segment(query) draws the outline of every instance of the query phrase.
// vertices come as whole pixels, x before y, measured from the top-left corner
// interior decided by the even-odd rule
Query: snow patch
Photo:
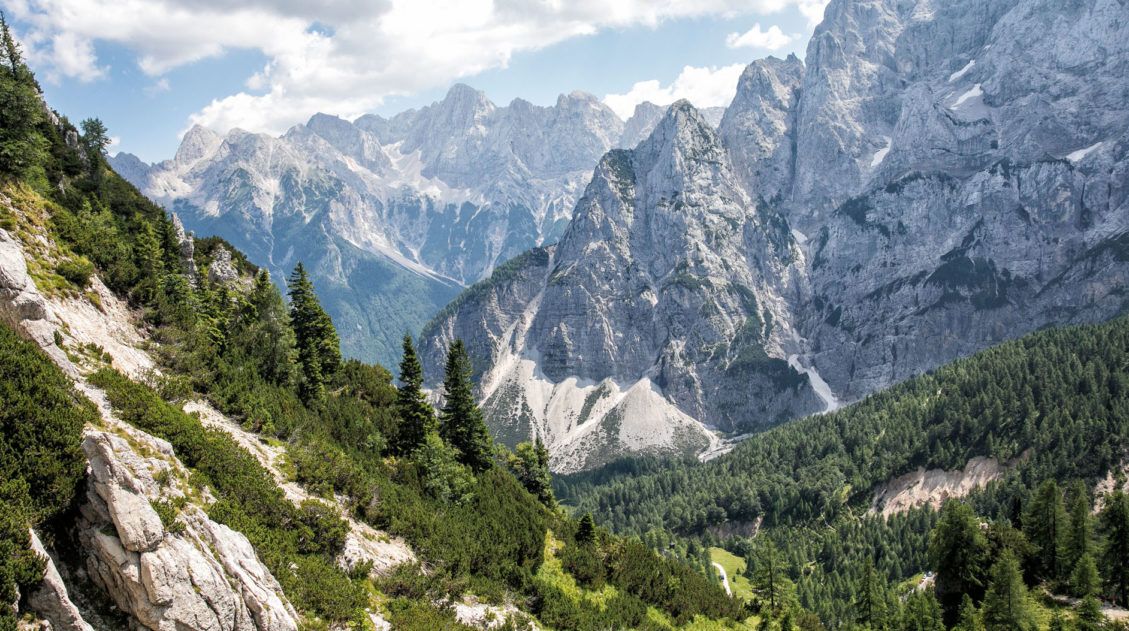
[[[972,99],[979,99],[983,94],[982,85],[978,83],[971,88],[956,99],[950,107],[954,109],[960,108],[964,104]]]
[[[791,231],[793,238],[801,245],[807,244],[808,237],[803,233],[797,229],[793,228],[792,227]]]
[[[975,60],[970,60],[963,68],[951,74],[949,78],[948,77],[948,82],[952,83],[958,80],[967,74],[975,65]]]
[[[1077,150],[1066,155],[1065,158],[1072,163],[1076,163],[1082,160],[1088,155],[1102,146],[1105,142],[1098,142],[1090,146]]]
[[[874,154],[869,167],[874,168],[878,166],[883,162],[890,150],[892,145],[892,138],[889,136],[882,136],[885,140],[885,145]]]

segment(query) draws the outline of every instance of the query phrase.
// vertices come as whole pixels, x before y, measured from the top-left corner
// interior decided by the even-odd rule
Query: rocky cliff
[[[519,403],[496,404],[499,375],[513,373],[514,356],[536,368],[507,382],[552,391],[572,382],[594,388],[605,378],[627,386],[647,378],[657,399],[694,421],[730,432],[747,431],[857,398],[976,350],[1050,324],[1103,320],[1125,310],[1129,252],[1129,203],[1127,197],[1129,7],[1117,0],[1045,1],[832,0],[810,43],[804,63],[796,58],[759,60],[747,68],[714,136],[685,105],[667,117],[634,152],[610,151],[597,168],[567,232],[545,267],[544,291],[499,278],[474,292],[430,326],[432,357],[455,330],[485,352],[483,393],[496,424],[515,427],[538,415]],[[607,434],[596,451],[683,450],[685,446],[653,429],[655,440],[644,446]],[[559,468],[599,462],[575,455],[534,419],[532,431],[557,446]],[[567,426],[574,413],[548,406],[542,424]],[[661,422],[651,406],[615,423]],[[503,333],[523,318],[529,322],[519,344]],[[494,315],[492,296],[511,299]],[[565,410],[592,408],[582,396]],[[732,375],[735,365],[757,368]]]

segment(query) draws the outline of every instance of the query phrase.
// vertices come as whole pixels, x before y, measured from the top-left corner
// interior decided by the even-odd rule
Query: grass
[[[536,577],[545,581],[559,589],[570,598],[576,601],[585,600],[601,609],[606,609],[607,602],[618,595],[618,590],[613,586],[607,583],[601,590],[589,590],[578,585],[574,577],[565,571],[561,562],[556,553],[565,545],[560,540],[556,539],[551,530],[546,533],[544,560],[537,573]]]
[[[745,560],[724,549],[712,546],[709,550],[711,562],[719,564],[725,569],[733,595],[738,598],[749,600],[753,599],[753,590],[748,578],[743,575],[746,565]]]

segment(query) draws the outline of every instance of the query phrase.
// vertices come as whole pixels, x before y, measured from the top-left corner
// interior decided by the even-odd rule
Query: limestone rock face
[[[91,625],[84,620],[80,611],[71,600],[61,576],[52,558],[50,557],[36,533],[32,530],[31,535],[32,549],[42,557],[48,560],[42,582],[27,594],[27,601],[31,609],[49,622],[52,628],[62,631],[93,631]]]
[[[219,283],[229,283],[233,282],[239,278],[239,274],[232,260],[232,255],[227,249],[221,245],[215,249],[212,262],[208,269],[209,278],[212,282]]]
[[[21,244],[4,229],[0,229],[0,320],[33,341],[65,371],[74,375],[76,371],[64,352],[54,343],[58,320],[45,299],[29,276]],[[0,197],[0,204],[8,204],[8,199]]]
[[[715,136],[675,106],[631,152],[610,151],[597,167],[565,235],[552,253],[519,258],[501,274],[464,294],[426,329],[425,346],[433,384],[444,344],[459,335],[479,357],[483,396],[495,430],[512,442],[536,435],[548,441],[557,469],[593,466],[615,453],[676,449],[675,427],[696,423],[740,433],[850,401],[957,358],[1045,326],[1104,320],[1129,308],[1129,70],[1129,6],[1118,0],[831,0],[801,63],[797,58],[757,60],[746,69]],[[636,135],[657,115],[657,108],[640,106],[627,128]],[[628,413],[623,406],[646,378],[651,397]],[[646,427],[652,441],[631,441],[630,426]]]
[[[167,444],[140,432],[131,433],[131,441],[107,432],[88,430],[82,445],[90,464],[86,503],[81,506],[82,519],[78,527],[89,576],[124,611],[146,628],[157,631],[193,629],[221,631],[264,630],[280,631],[297,630],[297,616],[269,571],[263,566],[245,536],[209,519],[197,506],[188,503],[177,513],[175,531],[166,530],[152,503],[158,501],[171,502],[183,494],[177,487],[159,481],[182,469]],[[144,457],[139,449],[156,455]]]
[[[565,471],[595,466],[625,452],[700,452],[714,448],[716,440],[705,424],[733,430],[746,418],[775,418],[792,410],[815,411],[825,407],[805,376],[787,362],[797,348],[787,296],[796,292],[801,254],[777,216],[751,200],[734,173],[716,131],[700,113],[685,101],[673,104],[649,136],[632,151],[611,151],[598,165],[567,232],[553,250],[536,251],[507,265],[425,332],[424,356],[429,378],[438,382],[443,351],[455,336],[469,340],[471,354],[489,359],[482,372],[484,406],[497,434],[512,442],[535,435],[548,445],[555,469]]]

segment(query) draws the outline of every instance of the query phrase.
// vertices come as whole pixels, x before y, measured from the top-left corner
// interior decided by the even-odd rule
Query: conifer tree
[[[1023,530],[1035,550],[1033,564],[1036,576],[1047,580],[1056,580],[1064,578],[1068,570],[1065,566],[1066,535],[1068,531],[1068,521],[1059,487],[1054,480],[1047,480],[1039,486],[1024,516]]]
[[[1066,541],[1065,561],[1072,569],[1083,556],[1094,552],[1092,541],[1093,536],[1090,511],[1091,505],[1085,484],[1080,481],[1072,486]]]
[[[549,467],[549,454],[543,443],[538,438],[535,443],[523,442],[516,446],[513,453],[509,454],[506,459],[508,468],[530,493],[537,497],[543,504],[550,508],[556,505],[552,489],[552,479]]]
[[[456,340],[450,347],[447,358],[444,385],[444,404],[440,417],[440,436],[460,453],[460,462],[469,467],[476,473],[489,469],[492,465],[492,443],[480,410],[475,402],[471,378],[472,368],[465,346],[461,340]]]
[[[156,231],[151,223],[138,216],[137,220],[141,227],[138,235],[136,249],[138,260],[138,268],[141,277],[138,284],[138,291],[142,300],[148,303],[155,299],[160,289],[160,284],[163,273],[164,254]]]
[[[36,125],[43,120],[44,114],[38,86],[23,60],[22,55],[6,21],[0,16],[0,63],[6,72],[0,73],[0,173],[18,176],[22,175],[33,165],[39,163],[46,154],[47,142],[36,130]]]
[[[756,593],[762,602],[766,604],[773,615],[779,615],[794,597],[794,586],[786,574],[784,561],[774,543],[766,539],[746,562],[747,568],[752,568],[750,580]]]
[[[400,383],[397,396],[397,409],[399,421],[392,445],[394,453],[398,455],[409,455],[422,445],[428,433],[438,431],[438,425],[434,410],[423,392],[423,376],[421,364],[410,335],[405,335],[403,339],[403,355],[400,365]]]
[[[331,320],[321,306],[303,265],[298,263],[289,280],[289,295],[291,299],[291,325],[295,334],[299,360],[303,376],[302,392],[304,400],[311,401],[322,397],[325,383],[335,375],[341,364],[340,346],[338,336]]]
[[[247,311],[237,328],[234,345],[238,351],[251,357],[260,376],[275,385],[288,386],[293,382],[296,357],[296,338],[289,321],[289,315],[279,293],[272,282],[268,270],[260,269],[255,278],[247,303]]]
[[[1097,595],[1100,588],[1100,579],[1096,563],[1091,555],[1087,553],[1079,559],[1072,574],[1070,587],[1074,595],[1081,598]]]
[[[954,631],[983,631],[983,627],[980,622],[978,613],[974,603],[968,593],[962,596],[959,612],[957,625],[954,627]]]
[[[1075,626],[1076,631],[1101,631],[1104,627],[1105,616],[1102,612],[1100,602],[1093,594],[1082,598],[1075,607],[1075,617],[1076,621]]]
[[[1026,586],[1024,585],[1018,561],[1010,550],[1004,550],[990,572],[990,583],[983,603],[983,620],[986,631],[1030,631],[1035,627]]]
[[[935,591],[944,612],[946,624],[955,622],[962,596],[966,594],[971,595],[974,600],[983,593],[984,577],[984,567],[988,552],[988,542],[973,511],[965,504],[956,500],[950,500],[944,504],[938,523],[931,533],[928,553],[930,562],[936,572]]]
[[[876,629],[885,628],[885,604],[886,600],[882,583],[878,575],[872,559],[868,557],[864,565],[862,579],[858,589],[859,597],[855,605],[858,622],[869,628]]]
[[[901,618],[900,631],[945,631],[941,609],[939,603],[931,591],[922,590],[912,592],[906,599]],[[877,629],[881,627],[871,627]]]
[[[579,522],[575,538],[576,542],[580,544],[586,544],[594,542],[596,537],[595,524],[591,514],[586,512]]]
[[[1114,594],[1116,602],[1123,606],[1129,606],[1129,499],[1122,491],[1115,491],[1106,498],[1100,517],[1101,532],[1105,540],[1099,560],[1099,569],[1110,591]]]

